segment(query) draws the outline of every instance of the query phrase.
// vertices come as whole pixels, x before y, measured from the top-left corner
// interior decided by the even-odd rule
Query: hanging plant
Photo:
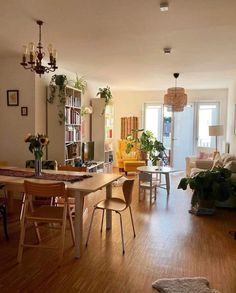
[[[104,88],[99,88],[99,92],[98,90],[97,96],[100,95],[100,99],[101,98],[105,99],[105,107],[110,103],[110,102],[112,98],[113,97],[109,86],[108,86]],[[106,109],[104,108],[103,112],[100,114],[104,114],[105,110]]]
[[[66,101],[66,86],[68,83],[68,81],[66,75],[53,75],[50,82],[49,87],[49,96],[47,99],[48,102],[52,104],[53,104],[55,99],[56,95],[58,96],[59,104],[56,106],[59,108],[58,115],[59,119],[59,123],[62,124],[65,122],[65,111],[64,109]],[[57,88],[58,90],[58,95],[57,92]]]

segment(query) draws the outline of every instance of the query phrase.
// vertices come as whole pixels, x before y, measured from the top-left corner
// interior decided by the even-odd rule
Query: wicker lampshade
[[[167,90],[167,94],[165,94],[164,99],[164,105],[167,106],[168,110],[171,111],[176,112],[180,112],[184,110],[184,108],[187,104],[187,96],[185,93],[185,89],[181,87],[176,87],[170,88]],[[179,75],[178,73],[174,73],[174,77],[176,78],[176,82]]]

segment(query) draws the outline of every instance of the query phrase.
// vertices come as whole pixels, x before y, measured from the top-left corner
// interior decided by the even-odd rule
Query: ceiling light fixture
[[[187,104],[187,96],[185,93],[185,92],[184,88],[178,87],[177,86],[177,78],[179,77],[179,73],[174,73],[173,75],[175,79],[175,87],[171,88],[168,89],[167,92],[164,97],[164,105],[167,106],[168,111],[176,112],[180,112],[184,110],[184,108]]]
[[[22,62],[20,63],[25,69],[29,69],[33,72],[35,72],[41,76],[41,75],[45,73],[54,72],[57,68],[56,63],[57,51],[53,48],[51,44],[48,45],[49,58],[49,62],[47,66],[42,65],[42,60],[46,54],[42,51],[43,47],[41,41],[41,26],[43,25],[43,21],[39,20],[35,21],[39,26],[39,41],[37,46],[38,50],[35,51],[35,47],[34,43],[30,42],[27,49],[27,46],[23,46],[23,51]],[[27,62],[27,57],[27,55],[29,59]]]
[[[169,7],[168,6],[168,2],[161,2],[160,5],[160,10],[161,12],[165,12],[168,11]]]

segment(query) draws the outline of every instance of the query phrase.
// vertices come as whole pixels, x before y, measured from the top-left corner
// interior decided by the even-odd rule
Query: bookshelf
[[[112,105],[105,106],[105,99],[99,98],[93,98],[91,101],[93,110],[92,119],[92,139],[95,143],[94,157],[95,161],[104,161],[104,167],[107,172],[110,172],[112,168],[113,156],[113,133],[114,109]]]
[[[72,87],[66,86],[65,93],[65,105],[58,106],[60,100],[56,97],[53,104],[47,103],[47,132],[50,142],[48,146],[47,153],[47,158],[51,160],[56,160],[60,164],[74,165],[74,161],[81,158],[82,133],[81,112],[82,98],[81,91]],[[62,123],[59,123],[59,119],[58,112],[60,108],[64,114]],[[47,89],[48,94],[50,89]],[[59,93],[56,91],[56,95]]]

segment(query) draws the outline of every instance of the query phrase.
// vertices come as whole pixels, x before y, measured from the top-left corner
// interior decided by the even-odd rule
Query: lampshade
[[[167,92],[164,97],[164,105],[167,106],[167,110],[175,112],[180,112],[184,110],[184,108],[187,104],[187,96],[185,93],[185,89],[181,87],[177,87],[177,79],[179,75],[179,73],[174,73],[173,75],[175,78],[175,87],[171,88],[168,89]]]
[[[222,136],[224,134],[224,130],[223,125],[212,125],[210,126],[209,127],[209,136]]]

